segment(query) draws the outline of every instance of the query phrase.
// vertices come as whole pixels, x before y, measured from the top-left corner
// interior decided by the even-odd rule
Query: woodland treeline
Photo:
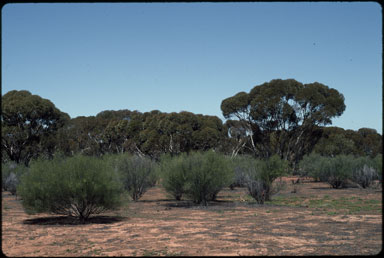
[[[341,154],[348,154],[374,157],[378,154],[382,154],[382,136],[375,129],[361,128],[355,131],[331,126],[332,118],[340,116],[345,111],[344,97],[338,91],[320,83],[303,84],[293,79],[284,80],[276,79],[254,87],[248,92],[240,92],[222,101],[221,108],[226,122],[215,116],[196,114],[187,111],[166,113],[157,110],[142,113],[136,110],[105,110],[93,116],[82,116],[73,118],[59,109],[49,100],[24,90],[13,90],[2,96],[2,111],[1,115],[2,133],[1,145],[2,151],[2,163],[11,161],[28,165],[30,161],[39,157],[51,158],[58,154],[68,156],[83,154],[91,156],[101,156],[114,153],[131,153],[157,160],[163,154],[176,155],[200,150],[204,151],[212,149],[216,151],[233,157],[240,154],[247,154],[259,158],[268,158],[276,154],[281,158],[288,161],[293,168],[305,155],[313,152],[326,156],[335,156]]]

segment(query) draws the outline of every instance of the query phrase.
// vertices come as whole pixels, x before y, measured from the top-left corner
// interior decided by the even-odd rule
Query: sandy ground
[[[217,202],[211,202],[208,207],[197,206],[188,201],[175,201],[169,198],[161,187],[157,186],[147,191],[138,202],[131,202],[120,210],[93,217],[87,224],[78,224],[66,217],[49,214],[28,215],[23,211],[20,201],[6,192],[2,192],[2,252],[8,256],[167,256],[178,256],[293,255],[377,255],[382,249],[382,212],[362,211],[356,214],[331,214],[304,206],[300,207],[281,206],[269,204],[261,205],[247,202],[246,190],[241,188],[233,190],[225,189],[219,193]],[[290,183],[278,196],[306,196],[319,197],[327,195],[333,198],[358,196],[367,200],[382,200],[382,190],[366,189],[331,189],[326,184],[309,182],[296,186]],[[296,193],[292,193],[293,187],[297,187]]]

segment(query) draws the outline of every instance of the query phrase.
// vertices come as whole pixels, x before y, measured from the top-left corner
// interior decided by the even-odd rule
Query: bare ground
[[[382,191],[375,189],[332,189],[322,183],[307,182],[299,185],[292,185],[289,178],[286,188],[275,197],[294,198],[302,201],[299,206],[268,204],[261,205],[251,202],[244,189],[240,188],[233,190],[225,189],[218,194],[218,201],[210,203],[208,207],[197,206],[188,201],[175,201],[168,197],[161,187],[152,188],[137,202],[131,202],[121,210],[92,217],[88,224],[79,224],[66,217],[49,214],[28,215],[23,211],[20,201],[6,192],[2,192],[2,252],[8,256],[156,256],[176,256],[293,255],[374,255],[382,251]],[[312,207],[306,198],[320,199],[326,196],[335,199],[357,197],[367,202],[380,200],[380,210],[362,210],[355,212],[334,211],[324,208]],[[292,193],[294,186],[297,192]]]

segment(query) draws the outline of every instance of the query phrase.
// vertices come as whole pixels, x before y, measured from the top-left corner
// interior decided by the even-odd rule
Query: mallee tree
[[[30,160],[42,153],[49,151],[53,152],[52,145],[52,137],[57,131],[61,127],[69,120],[69,115],[60,111],[52,102],[37,95],[34,95],[27,91],[23,90],[19,91],[13,90],[2,96],[2,112],[1,116],[2,132],[1,146],[3,151],[7,156],[2,159],[6,158],[17,163],[23,163],[28,166]],[[46,153],[50,155],[53,153]]]
[[[283,79],[276,79],[254,87],[249,93],[244,92],[240,92],[231,97],[223,100],[221,104],[221,109],[225,118],[229,119],[234,118],[238,120],[237,127],[241,124],[245,131],[248,139],[248,146],[252,151],[255,156],[267,158],[275,154],[279,155],[283,159],[289,160],[292,164],[296,164],[305,153],[310,152],[319,137],[321,136],[320,126],[328,125],[332,123],[332,118],[340,116],[344,112],[345,108],[344,99],[343,95],[336,90],[327,86],[317,82],[304,84],[293,79],[281,80]]]

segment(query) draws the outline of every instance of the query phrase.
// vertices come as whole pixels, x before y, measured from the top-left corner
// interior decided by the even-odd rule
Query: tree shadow
[[[117,216],[94,216],[90,217],[83,223],[81,223],[81,221],[74,217],[66,216],[52,216],[50,217],[44,217],[31,219],[27,219],[23,221],[23,224],[32,225],[65,225],[67,226],[71,225],[76,226],[74,225],[96,224],[111,224],[123,221],[128,219],[128,218]]]

